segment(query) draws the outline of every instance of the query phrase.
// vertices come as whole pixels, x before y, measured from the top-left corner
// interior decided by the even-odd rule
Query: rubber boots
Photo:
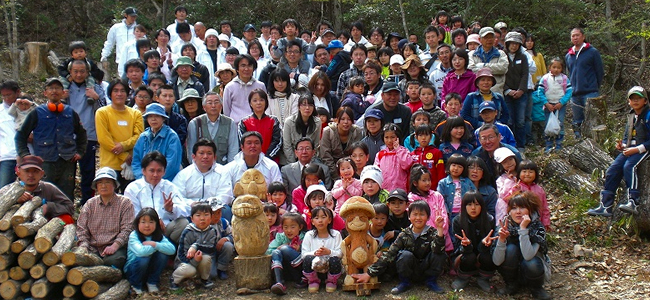
[[[317,273],[314,271],[308,273],[308,272],[303,271],[303,275],[304,275],[308,282],[308,291],[311,293],[317,293],[319,289],[320,285],[320,280]]]
[[[331,293],[335,291],[336,291],[338,280],[341,274],[341,273],[336,274],[332,274],[328,273],[327,275],[326,286],[326,292]]]
[[[591,209],[588,210],[587,214],[593,216],[598,216],[611,217],[612,215],[612,208],[615,196],[615,195],[608,192],[603,191],[602,193],[601,191],[601,200],[599,206],[595,208]]]
[[[274,268],[273,269],[273,270],[276,282],[271,288],[271,292],[274,294],[278,295],[282,295],[286,294],[286,289],[282,276],[283,269],[278,267]]]

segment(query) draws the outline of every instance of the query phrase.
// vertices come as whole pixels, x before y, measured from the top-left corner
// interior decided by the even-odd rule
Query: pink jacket
[[[425,201],[429,206],[431,210],[431,214],[428,223],[426,224],[434,228],[435,228],[435,220],[438,213],[442,216],[444,220],[444,224],[445,248],[446,251],[453,251],[454,249],[451,239],[449,235],[449,227],[450,222],[447,211],[444,198],[439,192],[430,190],[428,197],[423,197],[418,195],[411,192],[407,195],[410,202],[421,200]]]
[[[343,188],[343,184],[341,179],[336,180],[334,184],[331,192],[334,199],[336,199],[336,204],[335,213],[338,215],[342,206],[350,197],[355,196],[363,196],[362,184],[359,179],[353,178],[352,183],[345,189]]]
[[[409,173],[413,161],[408,150],[404,146],[400,146],[392,151],[391,151],[386,148],[378,152],[375,159],[374,164],[380,168],[382,172],[383,182],[382,188],[387,190],[390,192],[397,188],[407,190]]]
[[[523,182],[520,182],[518,186],[515,184],[505,196],[504,199],[510,199],[511,195],[513,195],[520,191],[524,192],[529,191],[537,195],[540,201],[540,205],[539,212],[541,221],[543,225],[548,229],[550,225],[550,210],[549,210],[545,191],[540,185],[533,183],[531,186]],[[498,216],[499,203],[498,201],[496,209]],[[505,201],[506,213],[507,211],[507,201]]]
[[[507,210],[508,204],[507,200],[504,200],[505,197],[515,185],[517,181],[504,173],[499,177],[498,177],[496,181],[498,196],[499,197],[495,208],[495,220],[502,220],[507,214]]]
[[[469,68],[466,72],[459,76],[455,74],[455,70],[448,73],[443,82],[443,86],[441,94],[441,107],[443,107],[445,100],[446,95],[453,92],[460,94],[461,98],[461,104],[469,93],[476,91],[476,87],[474,83],[476,76]]]
[[[295,188],[292,192],[292,203],[296,208],[298,213],[302,214],[305,213],[305,209],[309,210],[305,204],[304,200],[306,193],[306,191],[299,184],[299,186]]]

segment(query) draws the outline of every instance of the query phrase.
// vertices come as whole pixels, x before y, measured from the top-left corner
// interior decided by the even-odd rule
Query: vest
[[[33,131],[33,136],[34,154],[41,157],[45,161],[52,162],[57,161],[59,157],[68,160],[72,159],[76,151],[77,146],[74,134],[74,112],[69,105],[65,105],[63,112],[59,113],[50,112],[47,107],[47,103],[36,107],[38,119],[38,123],[36,127]]]
[[[197,140],[202,138],[206,138],[212,141],[216,144],[217,149],[216,153],[217,157],[217,163],[225,166],[228,162],[228,144],[230,128],[233,120],[223,115],[219,115],[218,122],[219,126],[215,136],[211,136],[208,127],[209,120],[206,113],[204,114],[196,118],[197,122]]]

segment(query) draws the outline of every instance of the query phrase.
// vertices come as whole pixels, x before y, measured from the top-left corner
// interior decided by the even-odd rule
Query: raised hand
[[[459,239],[461,241],[461,245],[465,247],[466,247],[471,244],[471,239],[470,241],[468,237],[467,239],[466,232],[465,234],[464,230],[460,230],[462,231],[462,237],[456,234],[455,233],[455,237]]]
[[[173,193],[171,192],[168,194],[167,195],[163,192],[162,192],[164,204],[164,208],[167,212],[172,213],[173,211],[173,203],[172,199]]]
[[[500,228],[498,234],[498,240],[503,243],[505,243],[507,238],[509,237],[510,233],[508,229],[508,219],[507,217],[505,222],[504,224],[501,220],[500,223]]]
[[[526,229],[529,224],[530,224],[531,220],[529,215],[523,215],[522,218],[522,220],[520,224],[520,229]]]
[[[498,236],[492,236],[494,231],[495,230],[491,230],[488,234],[482,241],[482,242],[486,247],[490,247],[491,246],[493,241],[499,238]]]

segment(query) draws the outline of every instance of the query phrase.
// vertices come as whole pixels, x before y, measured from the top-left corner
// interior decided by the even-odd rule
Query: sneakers
[[[463,289],[468,286],[469,281],[469,277],[463,277],[459,276],[452,282],[452,286],[451,284],[453,290],[458,290]]]
[[[270,289],[273,294],[280,295],[285,295],[286,293],[287,288],[281,283],[277,282],[279,283],[275,283]]]
[[[631,214],[637,215],[638,214],[637,205],[634,199],[629,199],[627,203],[619,205],[618,208],[622,211],[626,213]]]
[[[534,299],[544,300],[553,299],[543,287],[538,287],[540,288],[536,288],[532,289],[532,295]]]
[[[544,154],[549,154],[554,150],[553,146],[546,146],[544,150]]]
[[[209,280],[202,280],[203,287],[206,288],[210,288],[214,286],[214,284],[211,280],[207,279]]]
[[[485,292],[490,292],[492,288],[492,287],[490,283],[490,279],[489,277],[479,276],[477,279],[477,283],[481,289]]]
[[[227,271],[217,270],[218,278],[221,280],[227,280],[229,277],[227,273]]]
[[[392,289],[391,290],[391,294],[395,295],[400,294],[406,291],[410,288],[411,284],[407,281],[401,281],[399,284]]]
[[[133,286],[130,288],[132,289],[132,293],[135,293],[135,295],[139,295],[138,296],[144,293],[143,292],[141,289],[140,289]]]
[[[612,215],[612,206],[607,206],[607,207],[601,202],[597,208],[589,209],[587,213],[588,215],[592,216],[596,216],[611,217]],[[636,206],[635,204],[634,210],[636,210]],[[620,206],[619,209],[623,210]],[[627,202],[630,203],[630,201]]]
[[[156,284],[151,284],[147,283],[147,289],[149,293],[158,293],[159,291],[159,290]]]
[[[173,291],[175,291],[179,289],[179,288],[178,284],[175,283],[173,277],[170,277],[170,282],[169,289]]]

